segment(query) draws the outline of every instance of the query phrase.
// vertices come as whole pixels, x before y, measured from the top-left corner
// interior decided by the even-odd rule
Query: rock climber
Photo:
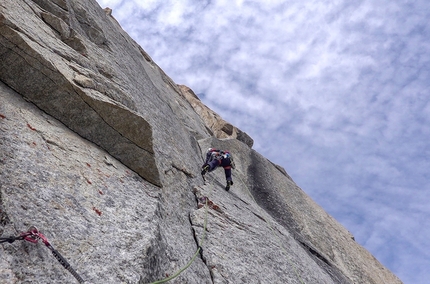
[[[231,174],[231,170],[234,166],[233,158],[229,152],[229,151],[215,149],[213,148],[209,148],[206,153],[206,160],[202,168],[201,174],[203,176],[208,172],[214,171],[217,167],[221,166],[224,168],[226,180],[227,186],[226,184],[225,190],[228,191],[233,183]]]

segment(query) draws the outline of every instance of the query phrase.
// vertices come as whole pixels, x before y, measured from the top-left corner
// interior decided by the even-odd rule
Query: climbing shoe
[[[229,180],[228,182],[227,180],[227,184],[225,188],[226,191],[230,191],[229,190],[231,186],[232,184],[233,186],[233,181]]]
[[[205,175],[209,170],[209,165],[207,165],[203,167],[201,173],[201,175]]]

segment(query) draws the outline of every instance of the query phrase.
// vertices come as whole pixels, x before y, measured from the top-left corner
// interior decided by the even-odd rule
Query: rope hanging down
[[[23,233],[16,237],[12,236],[4,238],[0,238],[0,243],[6,243],[4,242],[12,243],[17,240],[24,240],[28,241],[32,243],[37,243],[39,239],[50,249],[55,258],[59,261],[61,265],[73,275],[80,284],[85,282],[80,276],[70,265],[64,257],[55,249],[53,247],[48,241],[46,237],[41,233],[40,233],[36,227],[32,226],[27,232]]]
[[[209,198],[206,198],[205,205],[205,217],[203,229],[203,234],[198,245],[198,247],[192,258],[188,261],[188,263],[174,274],[167,278],[150,283],[151,284],[158,284],[165,283],[177,277],[183,272],[190,267],[197,257],[203,250],[202,246],[205,239],[207,229],[208,213],[208,209],[209,207],[208,202]],[[210,191],[209,196],[211,195],[212,191],[212,186]]]

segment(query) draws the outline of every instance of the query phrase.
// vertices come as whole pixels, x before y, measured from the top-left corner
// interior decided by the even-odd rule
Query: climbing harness
[[[16,237],[13,236],[0,238],[0,243],[6,243],[4,242],[12,243],[17,240],[25,240],[32,243],[37,243],[39,239],[50,249],[55,258],[59,261],[61,265],[73,275],[80,284],[85,282],[80,276],[70,265],[64,257],[50,244],[45,236],[41,233],[39,231],[35,226],[31,226],[27,232],[23,233]]]

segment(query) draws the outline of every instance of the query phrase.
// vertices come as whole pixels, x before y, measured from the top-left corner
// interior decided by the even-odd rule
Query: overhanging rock
[[[124,105],[107,97],[91,77],[96,75],[81,65],[87,61],[84,57],[80,65],[57,54],[36,42],[23,31],[15,26],[9,19],[7,13],[2,11],[0,15],[0,59],[2,63],[0,67],[0,80],[47,113],[58,119],[68,127],[83,137],[97,144],[148,181],[156,185],[161,186],[159,174],[155,161],[152,139],[152,129],[147,120]],[[58,43],[54,36],[53,42]],[[26,14],[24,9],[21,14]],[[122,97],[128,97],[124,93]]]

